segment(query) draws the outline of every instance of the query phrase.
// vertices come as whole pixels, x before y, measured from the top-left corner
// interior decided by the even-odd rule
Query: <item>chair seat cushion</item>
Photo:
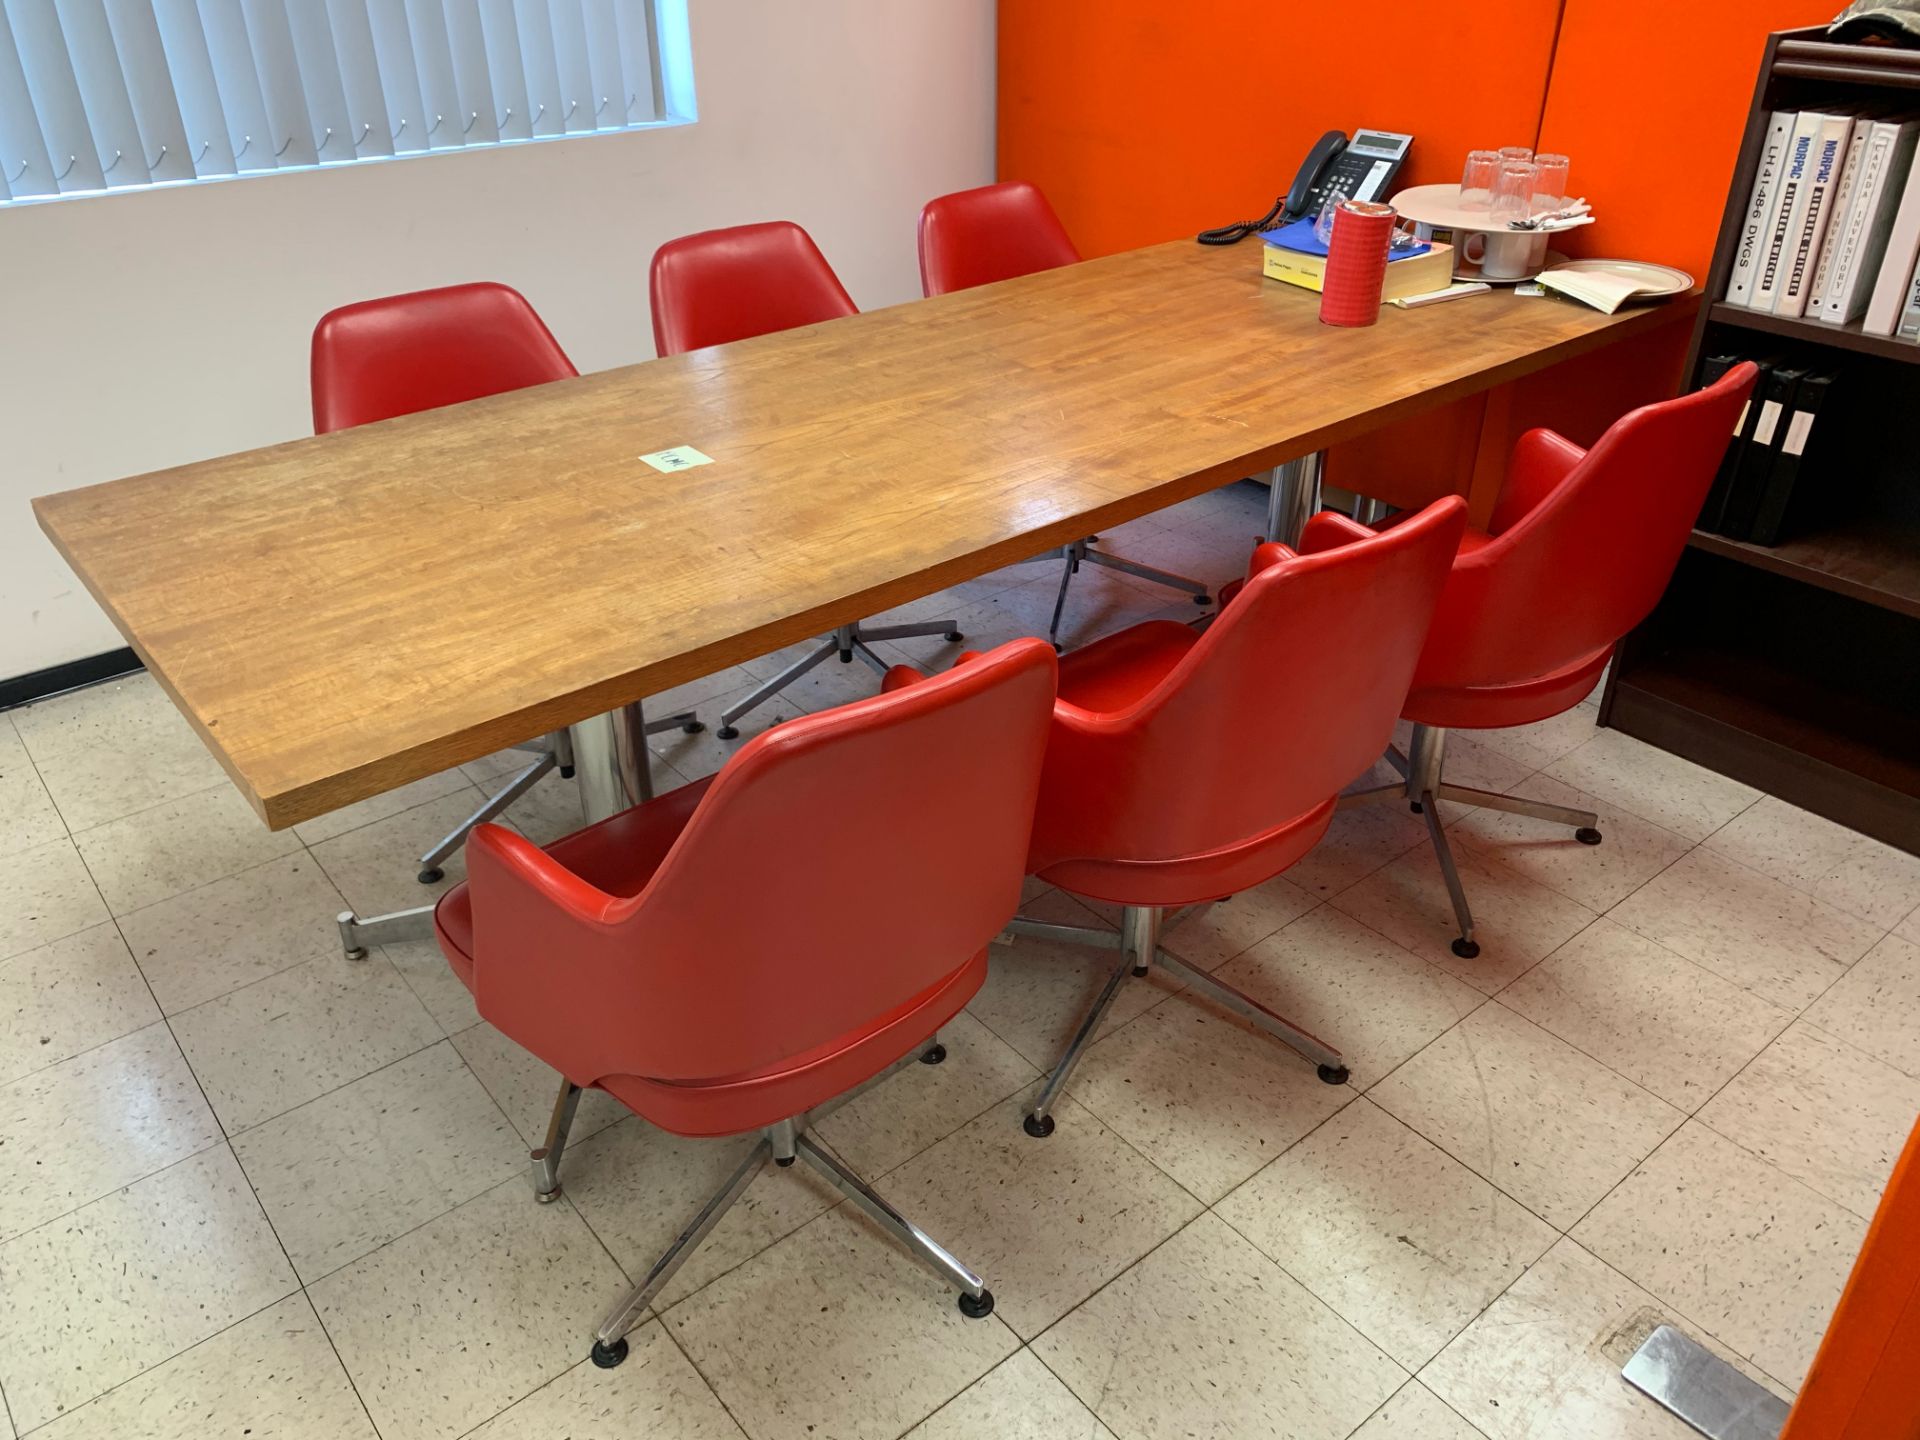
[[[1196,631],[1175,621],[1148,621],[1112,634],[1063,656],[1059,668],[1058,698],[1087,710],[1106,712],[1123,710],[1154,688],[1199,640]]]
[[[1177,906],[1218,899],[1258,885],[1291,867],[1321,840],[1337,806],[1337,796],[1277,828],[1220,851],[1172,860],[1071,859],[1041,869],[1039,878],[1072,894],[1122,905]]]
[[[1578,705],[1596,686],[1614,649],[1610,644],[1552,673],[1507,685],[1416,688],[1409,696],[1402,717],[1414,723],[1447,728],[1493,729],[1524,725],[1556,716]]]

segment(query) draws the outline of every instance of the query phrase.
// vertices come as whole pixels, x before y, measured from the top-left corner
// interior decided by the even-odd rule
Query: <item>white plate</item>
[[[1653,263],[1624,259],[1590,258],[1562,262],[1548,268],[1581,272],[1603,272],[1618,275],[1646,287],[1626,303],[1631,303],[1685,293],[1695,285],[1694,277],[1678,268]]]

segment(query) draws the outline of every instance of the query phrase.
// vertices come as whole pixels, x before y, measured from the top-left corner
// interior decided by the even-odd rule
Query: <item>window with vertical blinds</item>
[[[685,0],[0,0],[0,204],[19,201],[628,129],[693,118]]]

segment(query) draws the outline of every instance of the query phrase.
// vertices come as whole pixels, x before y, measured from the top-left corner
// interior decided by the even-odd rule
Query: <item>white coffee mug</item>
[[[1544,260],[1545,236],[1537,232],[1515,231],[1473,231],[1466,236],[1460,247],[1460,257],[1466,264],[1476,267],[1482,278],[1509,280],[1523,278],[1537,271]]]

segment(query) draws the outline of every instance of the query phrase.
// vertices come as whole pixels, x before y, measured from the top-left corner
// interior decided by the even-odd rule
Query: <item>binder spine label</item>
[[[1797,410],[1791,418],[1781,449],[1784,454],[1797,457],[1802,454],[1814,420],[1814,412],[1806,410]]]
[[[1752,443],[1763,448],[1771,444],[1783,407],[1779,400],[1765,400],[1763,404],[1752,439]]]

